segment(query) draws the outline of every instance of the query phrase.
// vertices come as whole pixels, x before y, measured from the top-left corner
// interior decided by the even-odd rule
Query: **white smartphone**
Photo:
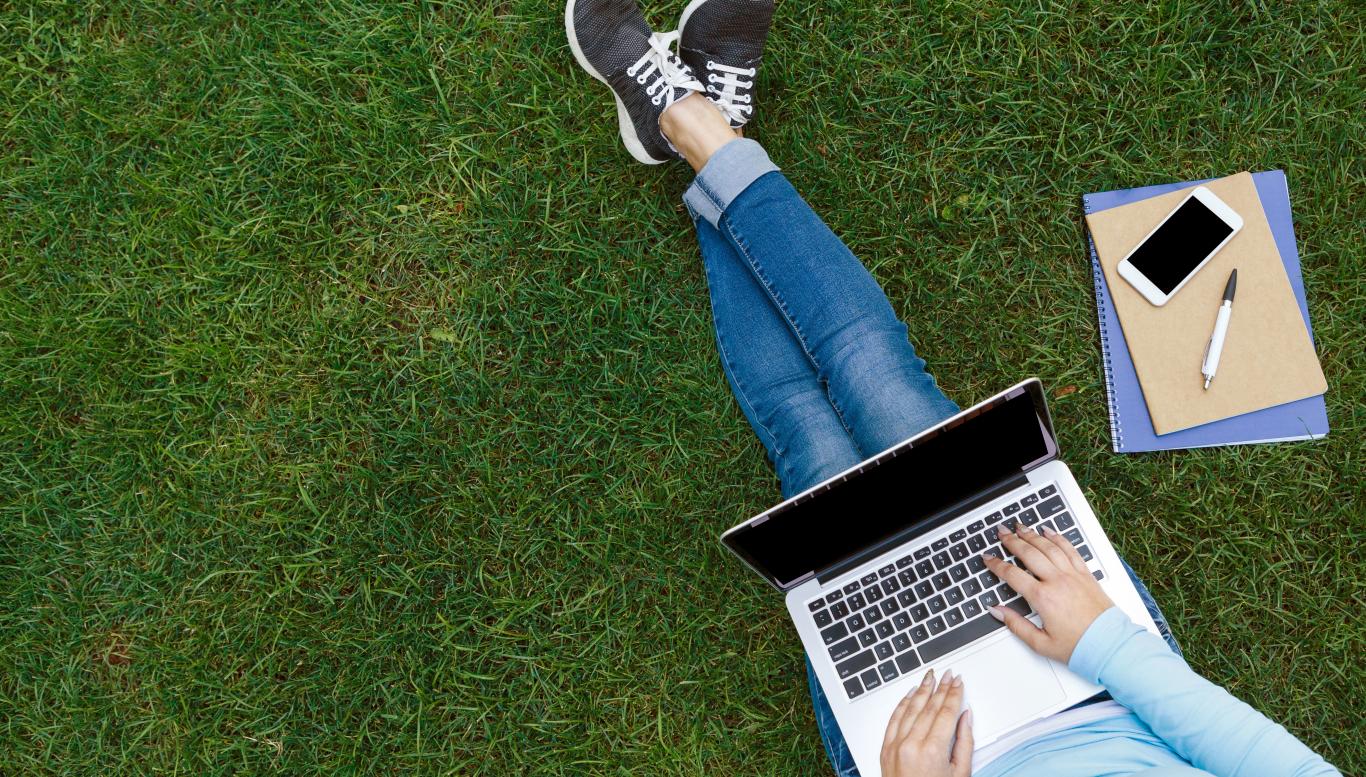
[[[1143,239],[1118,265],[1118,273],[1155,306],[1165,305],[1243,226],[1243,219],[1208,189],[1202,186],[1196,188]]]

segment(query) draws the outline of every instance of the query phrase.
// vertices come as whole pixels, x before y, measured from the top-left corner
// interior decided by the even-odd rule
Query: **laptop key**
[[[1020,501],[1021,505],[1028,507],[1033,505],[1039,501],[1039,497],[1034,494],[1030,494],[1023,497]]]
[[[899,676],[899,672],[892,661],[887,661],[877,667],[880,675],[884,681],[890,681]]]
[[[1019,517],[1021,523],[1027,527],[1032,526],[1039,522],[1039,517],[1035,510],[1031,508],[1022,512]]]
[[[895,573],[895,564],[888,564],[876,570],[878,577],[887,577]]]
[[[862,630],[858,635],[859,642],[861,647],[870,647],[877,642],[877,636],[872,628]]]
[[[847,624],[849,630],[854,631],[861,629],[865,626],[864,620],[860,614],[854,613],[843,623]]]
[[[889,616],[901,609],[895,598],[886,598],[879,606],[884,616]]]
[[[930,615],[926,604],[922,602],[922,603],[915,605],[910,611],[911,616],[916,623],[926,620],[925,619]]]
[[[869,669],[861,674],[860,677],[864,685],[866,690],[871,691],[881,686],[882,682],[879,675],[875,669]]]
[[[1073,528],[1064,533],[1064,536],[1074,545],[1079,545],[1084,541],[1079,529]]]
[[[1083,560],[1088,561],[1093,559],[1092,551],[1085,545],[1081,545],[1077,549]]]
[[[975,617],[982,613],[981,605],[973,598],[962,605],[962,610],[964,617],[969,618]]]
[[[998,605],[1000,600],[995,590],[986,592],[981,598],[981,602],[984,607],[989,607]]]
[[[885,620],[877,624],[875,628],[876,635],[880,638],[884,639],[891,636],[894,632],[894,629],[892,623]]]
[[[985,521],[988,526],[994,525],[1002,519],[1003,515],[1003,511],[997,511],[986,517]]]
[[[939,613],[943,611],[948,607],[943,596],[935,596],[928,601],[928,606],[931,613]]]
[[[1054,520],[1056,521],[1056,527],[1060,532],[1072,527],[1076,524],[1069,513],[1064,512],[1057,515]]]
[[[862,616],[867,624],[872,625],[878,622],[884,617],[880,610],[875,605],[863,611]]]
[[[906,589],[897,594],[897,600],[902,607],[909,607],[914,603],[915,599],[914,593],[910,589]]]
[[[824,643],[828,645],[847,636],[850,630],[842,623],[836,623],[821,631],[821,635]]]
[[[1038,505],[1037,509],[1040,515],[1044,517],[1049,517],[1063,510],[1065,508],[1061,497],[1056,496],[1045,500]]]
[[[860,587],[860,583],[857,581],[853,581],[842,588],[843,594],[851,594],[857,591]]]
[[[820,629],[830,625],[832,623],[833,619],[830,611],[822,609],[815,614],[814,619],[816,624]]]
[[[1099,581],[1104,579],[1104,574],[1101,570],[1097,569],[1092,572],[1094,578]]]
[[[906,629],[911,626],[912,622],[910,615],[904,611],[895,615],[892,620],[892,624],[896,630],[901,631]]]
[[[880,587],[884,594],[890,595],[901,589],[901,585],[895,577],[890,577],[884,580],[883,580]]]
[[[945,613],[944,617],[949,629],[957,626],[964,622],[964,617],[961,611],[957,608],[953,608]]]
[[[1004,627],[1004,623],[998,621],[988,613],[971,620],[964,622],[961,626],[934,638],[919,646],[919,651],[924,661],[930,662],[999,629]],[[1023,615],[1028,615],[1028,606],[1021,600],[1018,607],[1015,603],[1006,605]],[[931,633],[936,633],[932,627]]]
[[[913,552],[913,558],[918,561],[929,557],[932,552],[929,547],[922,547]]]
[[[964,559],[970,554],[967,546],[965,543],[960,543],[951,547],[950,554],[954,561],[960,561]]]
[[[1039,491],[1039,495],[1043,497],[1051,496],[1052,494],[1056,493],[1057,489],[1055,485],[1050,484]]]
[[[851,636],[834,644],[829,647],[829,652],[832,660],[836,662],[841,661],[857,652],[860,648],[859,642],[857,637]]]
[[[931,635],[937,635],[943,633],[947,628],[942,617],[935,616],[926,624]]]
[[[978,577],[984,588],[993,588],[1000,582],[1000,578],[989,570]]]
[[[967,530],[965,528],[954,531],[949,536],[950,542],[958,542],[966,538],[967,534]]]
[[[866,587],[876,582],[878,578],[877,572],[872,572],[859,579],[862,586]]]
[[[932,559],[936,570],[941,570],[948,566],[951,562],[949,555],[946,551],[941,551],[935,554]]]
[[[924,578],[928,577],[934,573],[934,567],[932,561],[927,559],[917,563],[915,566],[915,570],[919,577]]]
[[[949,542],[948,538],[941,538],[932,542],[931,549],[933,551],[938,551],[942,550],[948,546]]]
[[[867,606],[867,603],[863,593],[858,593],[851,596],[846,600],[850,609],[855,611],[860,610]]]
[[[909,586],[913,584],[916,578],[914,571],[910,569],[905,569],[898,574],[897,578],[902,586]]]
[[[827,594],[825,598],[828,603],[833,603],[843,598],[844,594],[841,589],[837,589]]]
[[[974,553],[980,553],[986,549],[987,543],[983,537],[979,534],[974,534],[967,542],[967,546],[970,551]]]
[[[974,556],[970,557],[966,563],[968,571],[972,573],[980,572],[987,568],[984,561],[979,554]]]
[[[923,580],[914,586],[914,591],[917,596],[922,599],[933,594],[935,589],[931,581],[927,580]]]
[[[891,643],[895,650],[899,652],[909,649],[912,645],[911,639],[905,634],[898,634],[893,637]]]
[[[920,661],[915,651],[908,651],[897,656],[895,660],[898,669],[904,674],[914,669],[920,665]]]
[[[944,596],[945,599],[949,605],[955,605],[961,603],[965,598],[962,590],[956,587],[946,592]]]
[[[965,595],[970,597],[975,596],[982,591],[981,583],[976,579],[970,579],[962,585],[963,592]]]
[[[947,572],[942,572],[935,576],[932,581],[936,590],[941,591],[949,587],[952,583],[950,576]]]
[[[838,602],[830,608],[831,614],[837,619],[842,619],[848,615],[849,610],[847,604],[844,602]]]
[[[885,641],[878,643],[874,649],[875,655],[879,660],[889,658],[891,657],[894,651],[890,643],[890,642]]]
[[[825,606],[825,602],[823,598],[819,598],[811,602],[810,602],[808,606],[810,611],[814,613]]]
[[[922,625],[915,625],[909,632],[910,638],[916,643],[924,642],[929,636],[926,626]]]
[[[950,577],[955,582],[960,582],[968,578],[970,574],[965,564],[958,564],[950,570]]]
[[[984,519],[970,523],[966,528],[969,533],[977,533],[982,531],[986,525]]]
[[[997,588],[997,592],[1003,602],[1008,602],[1018,596],[1017,592],[1007,584],[1004,583]]]
[[[896,560],[895,566],[899,569],[903,569],[912,565],[913,561],[912,556],[908,555]]]
[[[864,690],[858,677],[854,677],[844,681],[844,687],[849,698],[852,699],[863,694]]]
[[[1013,503],[1004,507],[1002,512],[1007,516],[1013,515],[1021,510],[1021,505],[1017,503]]]
[[[869,586],[863,593],[869,604],[875,603],[882,599],[884,595],[880,587],[876,586]]]

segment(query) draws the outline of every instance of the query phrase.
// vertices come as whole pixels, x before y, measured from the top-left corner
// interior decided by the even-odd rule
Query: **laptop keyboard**
[[[988,550],[1011,562],[1016,558],[1000,544],[997,529],[1003,525],[1012,529],[1019,523],[1040,531],[1047,525],[1065,536],[1088,562],[1094,556],[1054,485],[1050,484],[984,517],[905,554],[894,562],[855,578],[807,604],[849,698],[853,699],[1004,626],[987,612],[988,607],[1000,604],[1026,616],[1033,612],[1025,600],[986,567],[980,555]],[[1095,569],[1092,575],[1101,580],[1104,574]]]

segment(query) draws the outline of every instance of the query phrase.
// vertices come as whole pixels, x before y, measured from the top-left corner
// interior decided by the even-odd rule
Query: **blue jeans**
[[[743,413],[765,447],[779,477],[784,496],[794,495],[956,413],[959,407],[940,391],[880,287],[860,262],[808,206],[755,141],[743,139],[726,144],[709,161],[683,196],[695,223],[710,293],[718,350],[724,372]],[[829,758],[838,775],[857,775],[853,760],[808,662],[807,669],[816,718]],[[1143,584],[1125,564],[1149,610],[1173,649],[1180,652],[1162,615]]]

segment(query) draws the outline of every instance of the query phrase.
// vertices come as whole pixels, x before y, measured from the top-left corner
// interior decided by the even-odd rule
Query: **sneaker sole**
[[[644,164],[661,164],[669,160],[653,158],[645,149],[635,129],[634,124],[624,104],[611,85],[589,62],[583,53],[578,43],[574,26],[574,14],[575,0],[567,0],[565,12],[565,26],[567,38],[574,56],[580,67],[609,88],[613,95],[616,103],[620,136],[626,148],[633,158]]]

